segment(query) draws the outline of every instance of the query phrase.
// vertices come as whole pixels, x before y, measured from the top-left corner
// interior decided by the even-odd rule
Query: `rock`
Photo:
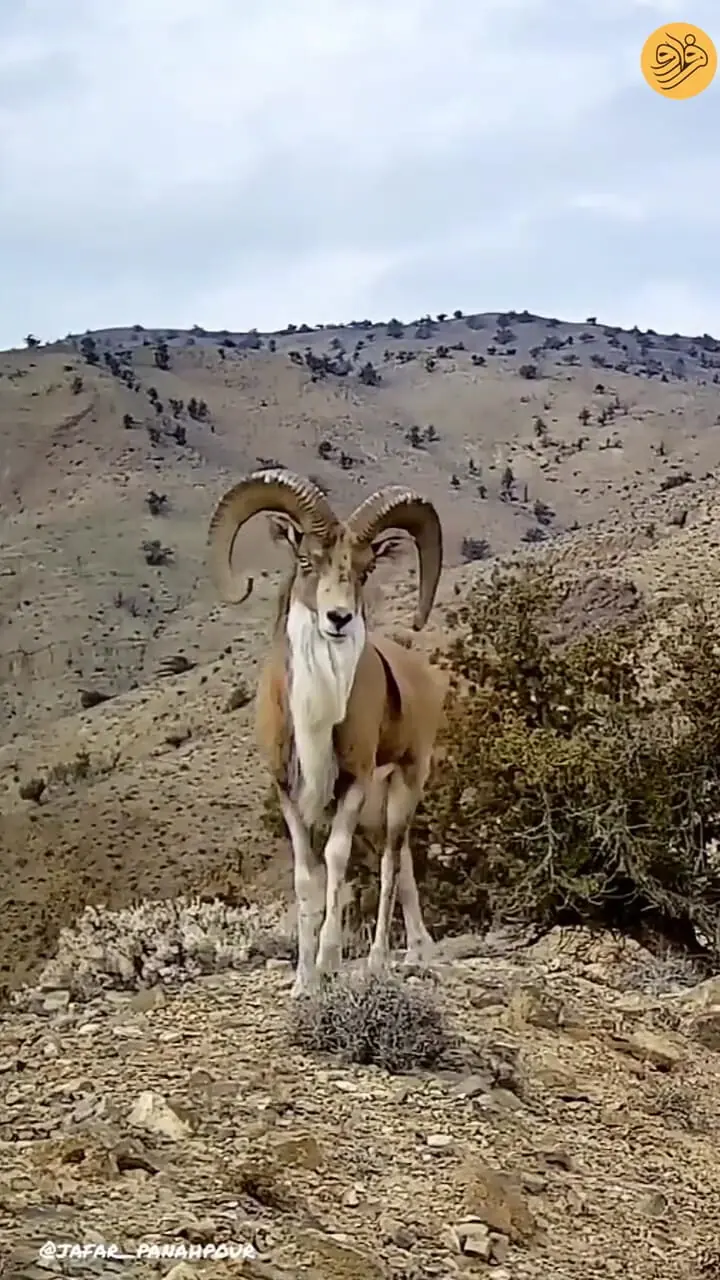
[[[178,1141],[189,1136],[191,1132],[190,1122],[181,1118],[168,1104],[162,1095],[149,1091],[144,1091],[138,1097],[128,1117],[128,1122],[132,1125],[169,1138],[174,1141]]]
[[[628,1037],[617,1037],[614,1042],[617,1048],[631,1055],[640,1061],[648,1063],[659,1070],[670,1071],[682,1061],[683,1052],[673,1040],[646,1027],[639,1027]]]
[[[204,1244],[213,1243],[218,1237],[218,1226],[211,1218],[199,1219],[201,1220],[191,1219],[183,1220],[179,1227],[178,1234],[193,1244]]]
[[[431,1149],[438,1151],[447,1151],[453,1146],[453,1140],[450,1135],[443,1133],[434,1133],[426,1136],[426,1145]]]
[[[283,1136],[274,1140],[271,1145],[271,1152],[276,1162],[286,1165],[295,1165],[310,1170],[317,1170],[324,1162],[324,1156],[321,1147],[312,1134],[308,1133],[296,1133]]]
[[[456,1251],[466,1255],[480,1258],[489,1262],[492,1252],[492,1243],[489,1230],[486,1224],[477,1218],[463,1220],[453,1226],[451,1234],[451,1238],[456,1242]]]
[[[528,1241],[536,1232],[536,1222],[517,1181],[503,1172],[492,1168],[476,1158],[471,1157],[461,1167],[458,1173],[465,1208],[468,1215],[483,1222],[489,1229],[508,1236],[514,1243]]]
[[[147,1012],[165,1003],[165,995],[162,987],[145,988],[133,994],[130,1000],[130,1007],[137,1012]]]
[[[145,1033],[144,1027],[136,1023],[128,1023],[118,1022],[113,1025],[113,1034],[120,1039],[141,1039]]]
[[[694,1016],[685,1023],[684,1028],[691,1037],[706,1048],[715,1052],[720,1052],[720,1006],[714,1008],[710,1007]]]
[[[535,986],[526,986],[513,991],[508,1010],[509,1024],[519,1029],[527,1025],[555,1031],[563,1025],[564,1006],[562,1000]]]
[[[448,1092],[451,1097],[464,1098],[472,1098],[489,1091],[492,1086],[492,1081],[491,1077],[477,1073],[471,1073],[450,1087]]]
[[[662,1192],[654,1191],[644,1196],[641,1200],[638,1207],[641,1214],[648,1217],[657,1218],[664,1216],[669,1208],[669,1203],[667,1198]]]
[[[70,994],[68,990],[60,989],[49,992],[43,999],[42,1008],[44,1012],[52,1014],[66,1010],[70,1002]]]
[[[311,1228],[306,1228],[296,1233],[295,1240],[313,1254],[313,1263],[318,1263],[318,1273],[325,1280],[389,1280],[389,1275],[385,1266],[379,1258],[364,1250],[360,1250],[350,1243],[336,1238],[322,1231]],[[299,1273],[304,1274],[300,1268]]]
[[[486,949],[484,939],[480,934],[464,934],[445,937],[436,943],[435,959],[448,962],[457,962],[465,959],[482,956]]]
[[[688,1012],[699,1012],[712,1007],[720,1008],[720,976],[714,976],[699,983],[689,989],[666,998],[666,1002],[674,1007],[680,1006]]]
[[[490,1233],[491,1249],[491,1260],[496,1263],[503,1263],[507,1260],[507,1256],[509,1251],[509,1242],[507,1237],[501,1233],[493,1232]]]
[[[94,1094],[89,1094],[80,1101],[73,1111],[72,1116],[73,1123],[79,1124],[90,1118],[100,1110],[103,1100]]]
[[[260,1259],[244,1260],[241,1264],[242,1269],[240,1273],[242,1280],[296,1280],[296,1269],[289,1270],[283,1267],[279,1267],[271,1262]],[[307,1275],[307,1280],[320,1280],[318,1273],[314,1271],[302,1274]],[[218,1274],[225,1280],[229,1273],[225,1268]],[[198,1271],[193,1271],[194,1280],[198,1280]],[[234,1270],[229,1274],[238,1275],[238,1271]],[[211,1268],[210,1278],[214,1272]]]
[[[548,1167],[555,1167],[571,1173],[575,1168],[575,1162],[571,1154],[563,1148],[553,1148],[542,1151],[542,1157]]]
[[[387,1215],[381,1215],[378,1224],[382,1239],[394,1245],[398,1248],[408,1251],[413,1248],[416,1241],[415,1237],[408,1227],[402,1222]]]
[[[526,1109],[526,1105],[520,1097],[508,1088],[498,1087],[491,1090],[486,1099],[480,1100],[485,1103],[492,1109],[500,1111],[521,1111]]]
[[[183,1261],[174,1265],[165,1275],[165,1280],[197,1280],[195,1268]]]
[[[548,1178],[544,1174],[531,1171],[524,1171],[521,1176],[521,1184],[523,1189],[530,1194],[536,1195],[540,1194],[546,1190],[548,1185]]]

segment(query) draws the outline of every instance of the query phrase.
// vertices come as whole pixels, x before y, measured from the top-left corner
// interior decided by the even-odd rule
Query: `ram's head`
[[[210,522],[208,537],[210,572],[222,598],[238,602],[249,594],[247,586],[241,594],[232,567],[233,548],[239,530],[252,516],[265,511],[270,517],[273,538],[287,542],[296,562],[291,594],[311,611],[322,634],[340,643],[348,633],[355,618],[364,612],[363,586],[378,561],[397,551],[397,532],[407,532],[416,544],[419,561],[418,603],[413,626],[418,630],[424,626],[432,609],[442,565],[442,530],[434,504],[413,491],[400,486],[385,486],[362,502],[345,522],[338,519],[322,491],[313,482],[281,468],[255,471],[231,488],[219,502]]]

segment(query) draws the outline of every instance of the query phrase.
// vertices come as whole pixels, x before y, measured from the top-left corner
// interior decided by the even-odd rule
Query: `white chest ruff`
[[[313,614],[302,603],[294,602],[290,608],[287,621],[287,633],[290,647],[289,706],[292,721],[295,768],[292,790],[293,798],[305,823],[311,825],[319,819],[332,798],[338,770],[333,743],[333,729],[344,719],[358,663],[365,641],[365,626],[362,617],[356,616],[344,642],[338,643],[328,640],[318,631]]]

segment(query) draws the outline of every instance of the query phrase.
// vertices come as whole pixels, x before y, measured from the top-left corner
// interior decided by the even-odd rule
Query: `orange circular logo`
[[[661,26],[649,36],[643,47],[641,55],[641,70],[648,84],[663,97],[675,99],[685,99],[698,95],[710,85],[717,71],[717,53],[714,43],[706,33],[691,24],[678,22]]]

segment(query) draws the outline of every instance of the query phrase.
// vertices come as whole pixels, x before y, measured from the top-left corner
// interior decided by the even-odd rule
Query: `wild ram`
[[[259,677],[256,704],[256,740],[275,782],[292,845],[298,921],[298,960],[293,997],[310,990],[320,975],[334,972],[341,962],[343,890],[355,826],[384,831],[378,912],[368,965],[375,971],[386,962],[396,891],[403,909],[408,963],[426,964],[434,945],[422,917],[409,840],[409,828],[425,784],[442,715],[447,685],[446,676],[419,654],[386,637],[366,632],[365,584],[377,561],[397,550],[399,530],[414,538],[419,558],[419,598],[413,627],[423,628],[434,601],[442,565],[442,529],[434,505],[411,489],[389,485],[366,499],[345,522],[339,520],[317,485],[282,468],[253,472],[227,492],[215,509],[208,531],[208,568],[222,598],[240,600],[232,565],[233,546],[241,526],[260,511],[269,514],[274,539],[288,542],[294,557],[293,571],[280,593],[272,645]],[[334,812],[322,859],[313,849],[311,831],[330,808]]]

